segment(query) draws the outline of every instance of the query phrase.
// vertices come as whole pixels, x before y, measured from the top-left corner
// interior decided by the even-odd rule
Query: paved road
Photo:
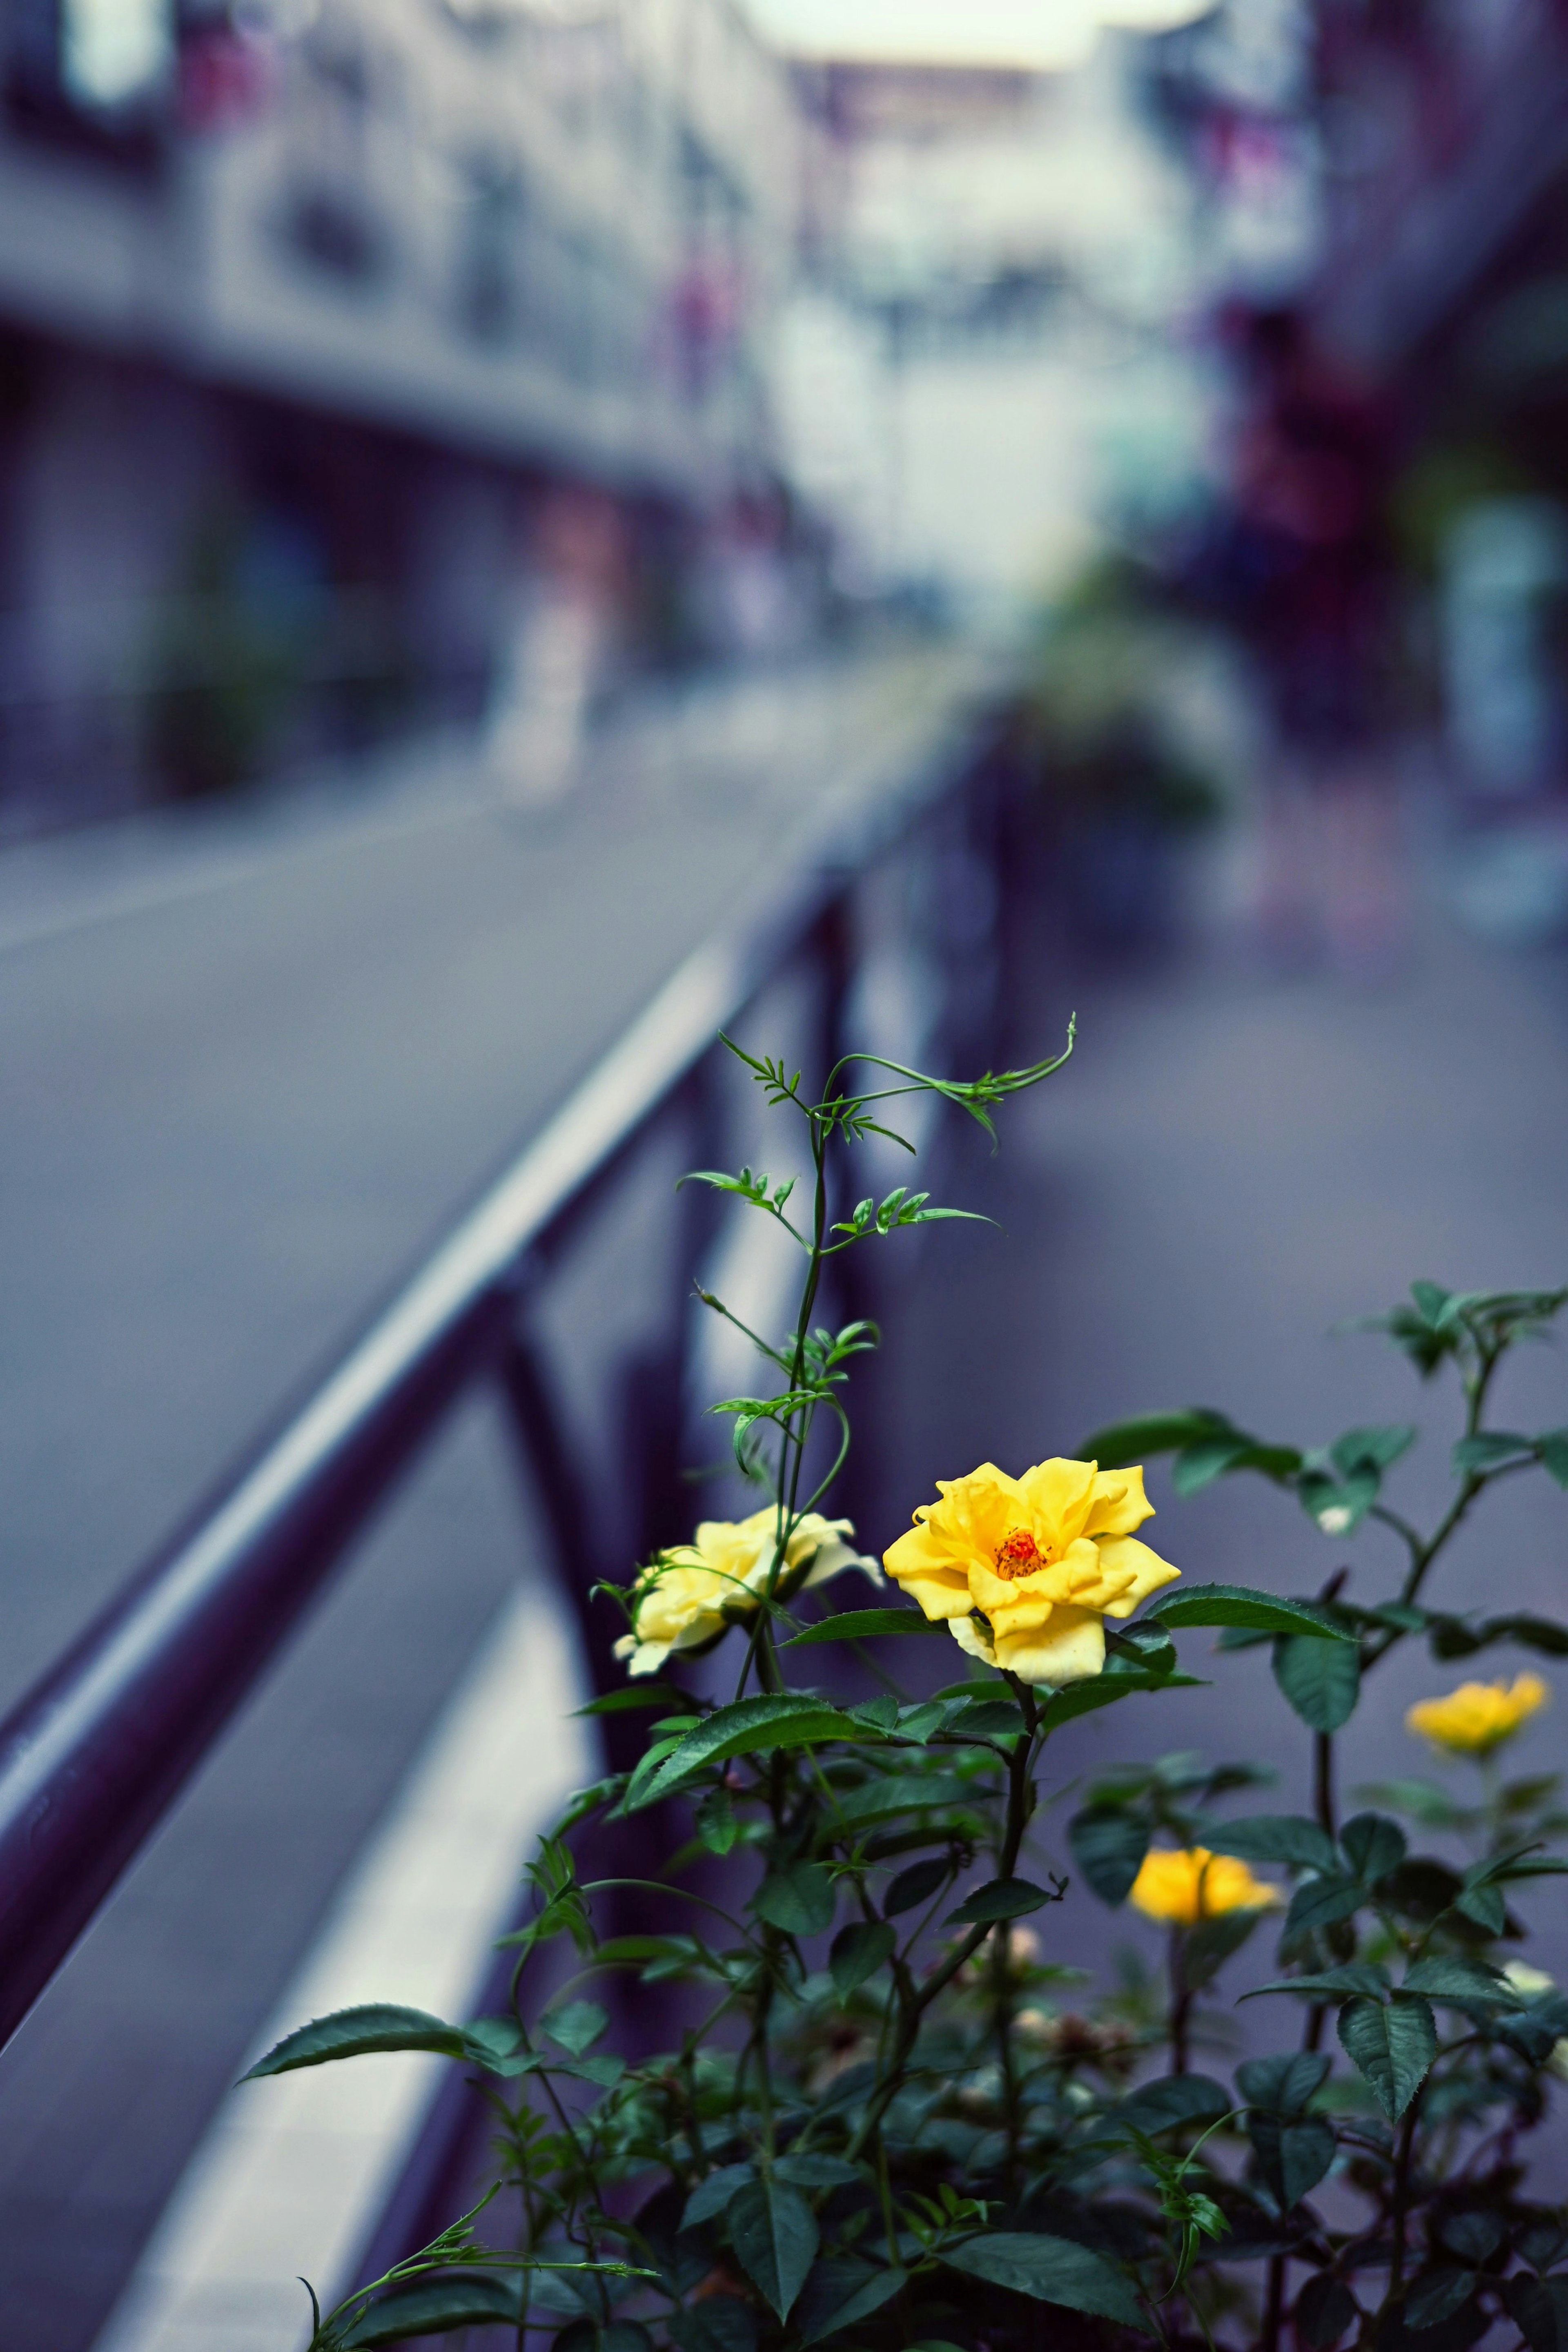
[[[563,1096],[689,949],[766,886],[831,800],[900,782],[956,689],[955,666],[926,655],[709,693],[641,709],[605,740],[575,796],[548,816],[509,812],[459,756],[419,758],[373,784],[322,786],[14,854],[0,870],[0,1702],[10,1703],[260,1423]],[[523,1539],[500,1436],[477,1410],[452,1434],[237,1729],[189,1802],[0,2065],[0,2287],[6,2352],[81,2352],[193,2140],[405,1761],[518,1574]]]

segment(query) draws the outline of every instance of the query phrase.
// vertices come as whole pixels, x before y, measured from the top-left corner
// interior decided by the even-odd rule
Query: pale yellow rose
[[[1406,1717],[1406,1727],[1442,1749],[1457,1755],[1485,1756],[1515,1735],[1530,1717],[1550,1702],[1550,1688],[1540,1676],[1521,1672],[1511,1685],[1501,1680],[1492,1684],[1465,1683],[1448,1695],[1413,1704]]]
[[[1146,1596],[1177,1577],[1180,1571],[1133,1536],[1151,1515],[1141,1466],[1100,1473],[1097,1465],[1053,1457],[1014,1478],[988,1462],[957,1481],[937,1481],[940,1501],[916,1509],[915,1527],[884,1552],[883,1566],[912,1592],[929,1619],[946,1619],[960,1647],[1031,1684],[1059,1686],[1099,1675],[1104,1664],[1103,1619],[1128,1617]]]
[[[773,1566],[779,1521],[771,1505],[739,1523],[709,1521],[698,1524],[693,1542],[661,1553],[640,1576],[632,1595],[632,1630],[616,1642],[615,1655],[627,1661],[633,1677],[657,1674],[672,1653],[696,1653],[712,1645],[731,1624],[753,1617]],[[808,1513],[796,1521],[773,1591],[779,1601],[852,1567],[881,1581],[875,1562],[856,1553],[844,1539],[853,1534],[852,1523]]]
[[[1200,1848],[1148,1852],[1129,1895],[1131,1902],[1151,1920],[1188,1929],[1205,1920],[1237,1911],[1264,1909],[1281,1902],[1280,1890],[1253,1876],[1244,1862]]]

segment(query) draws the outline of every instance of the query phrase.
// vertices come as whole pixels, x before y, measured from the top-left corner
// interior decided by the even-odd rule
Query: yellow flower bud
[[[1550,1701],[1550,1687],[1535,1674],[1521,1673],[1511,1685],[1501,1680],[1492,1684],[1465,1683],[1445,1696],[1429,1698],[1410,1706],[1406,1717],[1406,1728],[1450,1754],[1482,1757],[1516,1735],[1525,1722]]]
[[[614,1654],[628,1661],[632,1677],[657,1674],[673,1652],[695,1654],[712,1646],[730,1625],[754,1616],[774,1565],[779,1523],[777,1509],[770,1505],[739,1523],[708,1521],[698,1524],[693,1542],[661,1553],[640,1576],[632,1594],[632,1630],[617,1641]],[[856,1567],[880,1582],[876,1563],[854,1552],[844,1539],[854,1532],[851,1522],[802,1514],[791,1532],[773,1590],[780,1601],[804,1586],[815,1586],[846,1568]]]

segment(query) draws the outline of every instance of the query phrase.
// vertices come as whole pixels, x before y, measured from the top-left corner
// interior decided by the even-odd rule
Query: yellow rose
[[[696,1653],[712,1645],[730,1625],[753,1615],[773,1564],[778,1531],[778,1511],[770,1505],[740,1523],[708,1521],[698,1524],[693,1542],[661,1553],[639,1578],[632,1595],[632,1630],[615,1643],[615,1656],[629,1660],[629,1673],[635,1677],[658,1673],[672,1652]],[[843,1539],[853,1533],[852,1523],[808,1513],[796,1521],[774,1591],[780,1601],[804,1586],[815,1586],[847,1568],[857,1567],[880,1582],[876,1563],[856,1553]]]
[[[1132,1534],[1151,1515],[1141,1466],[1101,1474],[1096,1465],[1053,1457],[1013,1478],[990,1463],[955,1481],[937,1481],[940,1501],[916,1509],[915,1527],[883,1555],[887,1572],[912,1591],[928,1619],[946,1619],[959,1646],[1032,1684],[1061,1685],[1099,1675],[1104,1664],[1103,1618],[1126,1618],[1144,1599],[1180,1572]]]
[[[1500,1680],[1495,1684],[1465,1683],[1445,1696],[1427,1699],[1410,1706],[1406,1717],[1407,1730],[1425,1737],[1437,1748],[1457,1755],[1485,1756],[1515,1735],[1526,1720],[1550,1702],[1550,1688],[1539,1675],[1521,1672],[1511,1685]]]
[[[1270,1907],[1281,1899],[1278,1889],[1254,1877],[1243,1861],[1197,1849],[1150,1852],[1146,1855],[1129,1895],[1133,1904],[1148,1917],[1163,1924],[1186,1928],[1227,1913]]]

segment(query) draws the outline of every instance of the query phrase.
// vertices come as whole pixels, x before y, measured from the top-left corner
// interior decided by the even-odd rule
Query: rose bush
[[[778,1339],[747,1331],[770,1377],[758,1394],[724,1400],[737,1466],[765,1501],[660,1553],[619,1594],[628,1680],[588,1712],[646,1708],[653,1721],[641,1759],[580,1794],[528,1872],[534,1897],[502,2013],[460,2023],[377,2004],[303,2024],[252,2070],[258,2076],[402,2048],[437,2051],[483,2086],[496,2130],[490,2188],[443,2236],[313,2319],[312,2352],[340,2352],[489,2327],[580,2352],[1009,2352],[1153,2343],[1326,2351],[1351,2337],[1381,2352],[1462,2352],[1503,2324],[1539,2352],[1568,2341],[1568,2214],[1532,2189],[1528,2161],[1568,2034],[1568,2000],[1516,1951],[1563,1827],[1553,1774],[1500,1780],[1494,1757],[1541,1709],[1545,1684],[1470,1685],[1411,1709],[1411,1729],[1481,1783],[1473,1801],[1415,1777],[1341,1801],[1339,1743],[1370,1675],[1410,1641],[1449,1661],[1505,1643],[1565,1655],[1568,1629],[1532,1614],[1463,1615],[1436,1605],[1433,1574],[1457,1530],[1499,1480],[1539,1468],[1568,1486],[1568,1430],[1525,1435],[1492,1427],[1488,1404],[1510,1350],[1551,1326],[1568,1292],[1451,1294],[1426,1283],[1377,1324],[1426,1379],[1455,1375],[1462,1416],[1448,1505],[1425,1532],[1389,1491],[1415,1428],[1358,1425],[1318,1450],[1259,1437],[1209,1407],[1145,1415],[1012,1476],[990,1464],[945,1483],[888,1548],[876,1606],[821,1607],[843,1569],[878,1571],[822,1508],[850,1444],[845,1382],[875,1330],[816,1320],[836,1256],[953,1213],[904,1187],[835,1215],[835,1164],[886,1125],[898,1096],[929,1092],[983,1122],[1057,1062],[960,1085],[858,1056],[876,1083],[857,1092],[841,1063],[812,1097],[780,1063],[742,1057],[772,1102],[803,1122],[810,1205],[795,1223],[790,1180],[704,1171],[799,1245],[803,1277],[794,1328]],[[1228,1647],[1268,1651],[1282,1715],[1308,1735],[1310,1810],[1256,1810],[1272,1765],[1178,1754],[1082,1778],[1071,1728],[1084,1714],[1188,1686],[1177,1639],[1207,1627]],[[1237,1473],[1267,1478],[1327,1539],[1393,1546],[1401,1572],[1381,1591],[1339,1562],[1314,1595],[1207,1583],[1145,1546],[1145,1461],[1166,1453],[1178,1497]],[[1050,1912],[1082,1891],[1166,1929],[1162,1975],[1134,1961],[1100,1988],[1051,1959]],[[1270,1919],[1281,1937],[1254,2030],[1273,2046],[1238,2063],[1218,1989],[1227,1962]],[[639,1881],[580,1874],[580,1832],[630,1822],[649,1860]],[[604,1932],[603,1903],[635,1883],[649,1906],[635,1932]],[[650,2051],[639,2003],[677,2004],[668,2047]],[[945,1626],[965,1654],[956,1681],[929,1670]],[[618,2023],[595,1993],[615,1979],[630,1990]]]

